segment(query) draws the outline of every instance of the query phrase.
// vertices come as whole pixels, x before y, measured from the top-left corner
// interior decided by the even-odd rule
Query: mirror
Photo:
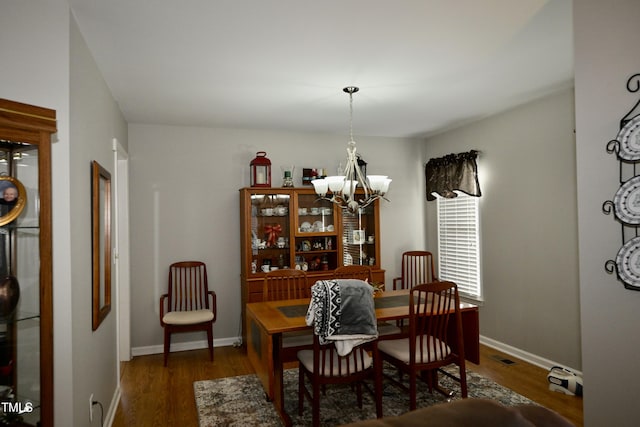
[[[93,161],[91,170],[92,178],[92,277],[93,281],[92,296],[92,329],[95,331],[110,311],[111,307],[111,191],[111,180],[110,173],[97,162]]]
[[[25,207],[26,201],[26,190],[20,181],[13,177],[9,176],[0,176],[0,227],[10,223],[18,217]]]

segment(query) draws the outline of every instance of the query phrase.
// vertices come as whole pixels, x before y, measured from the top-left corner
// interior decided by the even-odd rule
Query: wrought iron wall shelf
[[[615,138],[607,143],[606,149],[609,154],[615,154],[619,164],[619,187],[612,200],[604,201],[602,208],[604,213],[608,215],[613,213],[615,218],[621,224],[622,245],[614,259],[606,261],[605,270],[611,274],[616,273],[619,280],[623,282],[626,289],[640,290],[640,174],[638,170],[640,166],[640,98],[627,114],[621,119],[619,131]],[[632,76],[628,79],[626,87],[629,92],[634,93],[640,91],[640,73]]]

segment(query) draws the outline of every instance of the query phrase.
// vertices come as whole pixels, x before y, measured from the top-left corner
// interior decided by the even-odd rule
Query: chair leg
[[[297,369],[299,370],[298,391],[298,414],[301,415],[303,414],[305,394],[305,375],[302,366]]]
[[[312,389],[313,389],[312,400],[312,423],[313,427],[320,427],[320,386],[318,381],[314,379]]]
[[[416,408],[416,394],[417,390],[416,383],[417,379],[416,378],[416,374],[415,372],[409,375],[409,395],[410,403],[409,401],[410,410],[415,410]]]
[[[165,326],[164,335],[164,364],[165,368],[167,366],[169,350],[170,350],[170,343],[171,335],[167,328]]]
[[[210,355],[210,361],[212,361],[213,363],[214,358],[213,339],[213,337],[212,326],[210,325],[207,331],[207,335],[209,351]]]
[[[466,398],[468,397],[468,393],[466,375],[466,368],[463,361],[459,366],[460,383],[461,391],[461,396],[462,398]]]
[[[376,408],[376,414],[377,418],[383,418],[382,401],[382,388],[383,366],[383,361],[382,361],[376,346],[373,353],[374,357],[374,389]]]

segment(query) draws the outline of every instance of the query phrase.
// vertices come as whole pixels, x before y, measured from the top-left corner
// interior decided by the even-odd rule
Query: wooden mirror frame
[[[92,280],[93,284],[92,291],[92,329],[96,331],[111,309],[111,243],[112,239],[111,220],[111,174],[97,162],[93,161],[91,166],[92,186]]]

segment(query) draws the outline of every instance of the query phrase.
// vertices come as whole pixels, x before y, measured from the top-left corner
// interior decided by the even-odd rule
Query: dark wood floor
[[[207,350],[198,350],[171,354],[168,368],[163,368],[163,355],[138,356],[122,365],[121,399],[112,427],[158,427],[198,427],[193,388],[194,381],[241,375],[253,373],[253,369],[242,348],[226,347],[216,347],[215,352],[215,359],[213,363],[209,362]],[[546,377],[547,371],[485,346],[481,346],[481,365],[469,364],[468,368],[545,406],[558,412],[567,418],[577,426],[583,427],[582,399],[549,390]],[[500,359],[508,359],[516,363],[506,364]]]

